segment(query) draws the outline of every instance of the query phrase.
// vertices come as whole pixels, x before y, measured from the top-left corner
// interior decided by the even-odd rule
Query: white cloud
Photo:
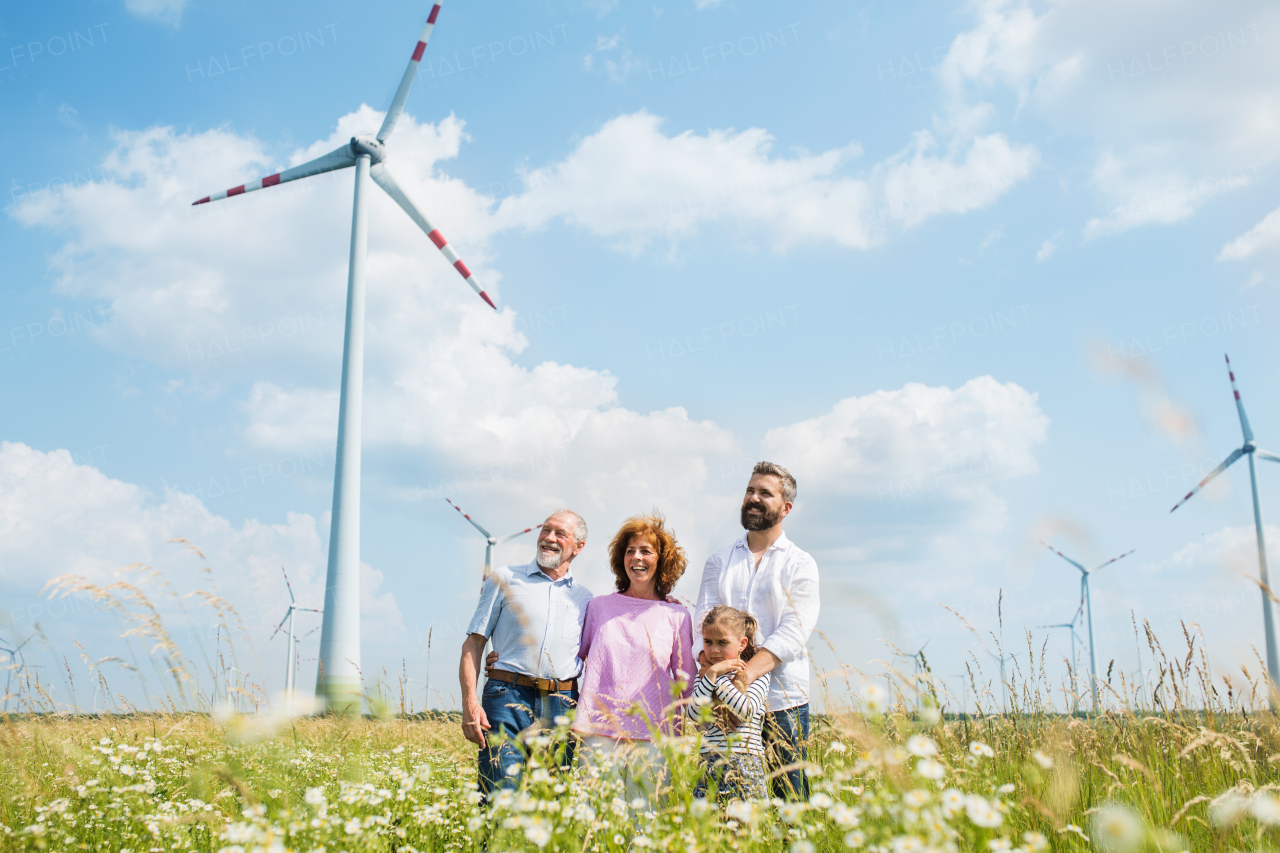
[[[714,8],[722,4],[723,0],[695,0],[695,8],[699,11]]]
[[[1035,260],[1038,262],[1046,260],[1054,254],[1058,247],[1055,241],[1051,239],[1043,242],[1035,255]]]
[[[296,595],[309,606],[322,607],[327,555],[327,534],[309,514],[289,513],[283,523],[269,524],[250,519],[237,526],[210,511],[199,498],[170,488],[159,498],[138,485],[109,478],[93,465],[79,463],[64,449],[44,452],[20,443],[0,442],[0,535],[5,543],[5,560],[0,569],[0,581],[11,587],[26,587],[33,600],[46,581],[59,574],[77,574],[99,585],[110,583],[119,569],[138,563],[169,569],[167,578],[180,595],[202,583],[195,571],[205,564],[213,570],[212,581],[240,611],[256,641],[263,640],[283,613],[286,596],[280,568],[288,570]],[[393,595],[379,592],[383,574],[364,563],[362,567],[362,610],[372,640],[388,640],[404,626]],[[185,538],[203,552],[208,563],[198,564],[170,540]],[[157,601],[163,612],[174,614],[172,602]]]
[[[1277,241],[1280,241],[1280,207],[1270,213],[1248,231],[1223,247],[1218,257],[1219,260],[1244,260],[1261,251],[1273,248]]]
[[[142,18],[154,20],[176,27],[180,25],[182,14],[186,4],[186,0],[125,0],[125,7],[129,12]]]
[[[988,0],[976,6],[977,26],[955,38],[941,73],[956,110],[986,98],[999,85],[1016,92],[1020,110],[1034,110],[1060,132],[1089,138],[1097,152],[1091,183],[1106,213],[1091,218],[1083,230],[1086,238],[1122,232],[1138,226],[1181,222],[1217,195],[1257,182],[1256,168],[1276,162],[1275,134],[1280,130],[1280,96],[1270,82],[1280,73],[1280,56],[1267,48],[1265,35],[1280,26],[1280,8],[1255,0],[1217,10],[1212,21],[1205,18],[1203,5],[1187,0],[1165,4],[1155,16],[1144,6],[1108,3],[1104,0],[1051,4],[1038,13],[1028,0]]]
[[[528,171],[523,176],[529,191],[504,200],[496,216],[502,225],[540,228],[557,216],[636,253],[658,238],[674,243],[695,235],[703,224],[720,223],[753,233],[750,242],[764,241],[778,252],[812,242],[832,242],[846,247],[867,248],[885,240],[887,220],[911,228],[936,215],[966,212],[989,205],[1029,175],[1039,157],[1033,146],[1012,146],[1002,134],[956,138],[943,148],[929,132],[918,133],[906,149],[872,168],[864,178],[842,174],[863,152],[857,143],[818,154],[798,152],[792,157],[773,156],[773,138],[763,129],[709,131],[704,137],[687,131],[671,137],[661,132],[662,119],[643,111],[612,119],[559,163]]]

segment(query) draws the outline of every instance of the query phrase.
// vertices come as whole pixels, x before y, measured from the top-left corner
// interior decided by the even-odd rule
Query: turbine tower
[[[1094,714],[1100,713],[1097,682],[1096,659],[1089,580],[1091,574],[1133,553],[1133,550],[1106,561],[1092,569],[1087,569],[1080,563],[1068,557],[1044,542],[1040,541],[1049,549],[1077,568],[1081,573],[1081,596],[1082,606],[1086,609],[1090,656],[1090,674],[1092,705]]]
[[[518,537],[533,530],[532,527],[500,537],[493,536],[459,507],[446,497],[447,502],[454,508],[486,538],[486,548],[484,568],[484,576],[486,580],[492,569],[492,553],[495,546]]]
[[[361,701],[360,669],[359,564],[361,438],[367,226],[368,178],[372,179],[412,218],[489,307],[497,308],[452,247],[394,179],[387,166],[387,142],[401,114],[441,7],[437,1],[431,10],[408,65],[376,137],[359,134],[338,149],[306,163],[197,200],[195,206],[327,172],[354,167],[355,179],[353,219],[351,236],[331,529],[316,694],[320,709],[338,712],[359,712]]]
[[[1259,564],[1268,674],[1273,686],[1268,692],[1270,709],[1276,711],[1275,691],[1280,683],[1272,609],[1270,599],[1270,589],[1264,530],[1259,498],[1254,456],[1280,463],[1280,456],[1256,447],[1254,435],[1248,420],[1228,357],[1224,354],[1243,436],[1243,445],[1235,450],[1171,509],[1171,513],[1185,503],[1197,492],[1224,470],[1244,456],[1248,457]]]
[[[318,609],[298,607],[287,574],[282,568],[290,600],[285,616],[272,634],[271,639],[287,624],[288,647],[287,652],[287,665],[285,673],[285,687],[286,701],[292,708],[292,702],[296,686],[296,649],[298,641],[294,628],[294,616],[297,611],[320,613],[324,612]]]
[[[1073,679],[1076,677],[1075,672],[1077,667],[1076,650],[1076,642],[1077,638],[1076,625],[1077,620],[1081,617],[1083,610],[1083,601],[1073,615],[1072,621],[1065,623],[1060,623],[1045,625],[1041,625],[1036,627],[1049,629],[1058,628],[1064,628],[1069,630],[1072,651],[1070,662],[1070,670],[1073,675]],[[1073,682],[1073,694],[1075,691]]]

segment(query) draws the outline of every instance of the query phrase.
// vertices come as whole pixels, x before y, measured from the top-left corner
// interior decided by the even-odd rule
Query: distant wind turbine
[[[492,572],[492,559],[493,547],[532,531],[533,527],[523,529],[523,530],[500,537],[495,537],[473,519],[457,505],[446,497],[446,502],[454,508],[486,538],[486,547],[484,569],[484,579]]]
[[[1091,574],[1133,553],[1133,550],[1106,561],[1092,569],[1087,569],[1081,564],[1046,543],[1041,541],[1049,549],[1077,568],[1081,573],[1081,597],[1082,603],[1087,613],[1087,625],[1089,641],[1090,659],[1090,679],[1093,710],[1096,715],[1099,711],[1095,645],[1092,617],[1091,598],[1089,580]]]
[[[192,205],[200,205],[327,172],[355,167],[355,184],[350,253],[330,540],[316,694],[323,709],[358,713],[360,706],[360,547],[360,481],[366,261],[368,228],[367,219],[368,178],[372,178],[413,220],[482,299],[492,307],[496,306],[448,242],[413,202],[388,170],[386,144],[403,110],[442,4],[434,3],[408,65],[376,137],[360,134],[328,154],[275,174],[196,200]]]
[[[1171,509],[1171,514],[1220,473],[1244,456],[1248,457],[1260,575],[1268,675],[1273,685],[1269,693],[1269,704],[1272,711],[1276,711],[1275,691],[1280,683],[1272,608],[1264,530],[1254,460],[1255,456],[1275,462],[1280,462],[1280,456],[1258,448],[1241,399],[1229,358],[1225,356],[1244,441],[1243,445],[1235,450]]]
[[[287,624],[288,649],[287,664],[285,675],[285,686],[286,702],[292,702],[296,685],[296,648],[298,640],[294,630],[294,616],[297,611],[323,613],[320,609],[298,607],[287,574],[282,566],[285,581],[290,600],[285,616],[272,634],[271,639]]]
[[[1080,619],[1083,614],[1083,602],[1078,607],[1071,621],[1067,623],[1060,623],[1045,625],[1041,625],[1036,627],[1051,629],[1056,628],[1064,628],[1068,630],[1070,634],[1071,648],[1070,668],[1074,679],[1078,663],[1076,655],[1076,641],[1078,637],[1076,629],[1076,622]],[[1076,690],[1073,685],[1073,692]]]

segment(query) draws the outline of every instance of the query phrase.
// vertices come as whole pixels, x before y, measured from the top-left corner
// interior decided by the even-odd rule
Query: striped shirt
[[[725,674],[714,683],[705,676],[697,678],[688,708],[689,717],[696,719],[700,714],[700,708],[717,698],[741,722],[736,731],[726,732],[714,723],[703,725],[701,752],[723,754],[734,753],[764,756],[761,731],[766,713],[771,677],[766,673],[751,683],[746,694],[742,693],[734,683],[732,674]]]

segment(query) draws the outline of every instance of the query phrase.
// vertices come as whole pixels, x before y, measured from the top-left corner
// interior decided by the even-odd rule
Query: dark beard
[[[762,504],[758,503],[743,504],[740,516],[741,526],[748,531],[758,531],[770,529],[780,522],[782,515],[780,509],[771,511]],[[762,513],[756,520],[752,520],[747,514],[749,509],[760,509]]]

